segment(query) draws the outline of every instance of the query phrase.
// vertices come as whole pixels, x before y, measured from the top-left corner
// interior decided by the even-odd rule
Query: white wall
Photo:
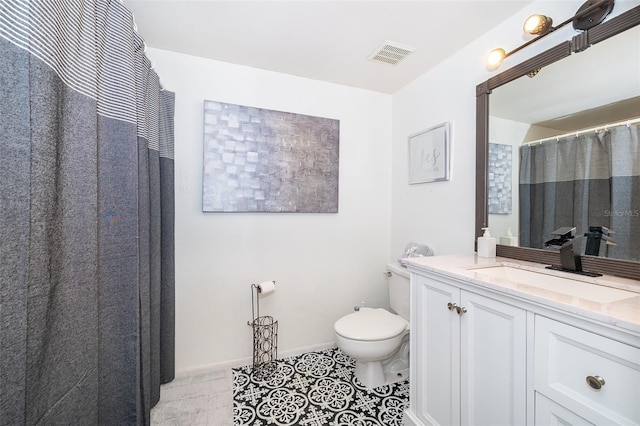
[[[222,363],[251,361],[251,328],[246,324],[251,318],[251,283],[274,279],[278,289],[261,300],[261,315],[273,315],[279,324],[279,353],[296,352],[302,348],[333,343],[333,322],[363,300],[370,306],[388,306],[386,283],[382,273],[389,258],[391,99],[388,95],[149,48],[148,54],[165,87],[176,94],[175,130],[176,204],[176,368],[178,373]],[[203,103],[204,99],[338,119],[340,128],[339,214],[264,213],[202,213],[201,191],[203,128]]]
[[[165,87],[176,94],[176,366],[178,373],[215,364],[251,360],[251,334],[246,322],[251,316],[250,283],[275,278],[278,290],[261,301],[262,314],[274,316],[279,322],[279,353],[332,343],[332,323],[363,299],[371,306],[387,306],[386,283],[381,273],[386,261],[394,261],[409,241],[429,244],[439,254],[460,253],[473,251],[475,203],[475,86],[496,73],[484,69],[484,54],[499,45],[509,51],[528,40],[521,32],[523,20],[533,12],[549,14],[558,22],[573,14],[583,2],[571,0],[533,3],[392,96],[153,49],[147,51]],[[340,119],[340,202],[338,214],[205,214],[201,213],[202,127],[204,99]],[[407,184],[407,136],[446,121],[452,124],[452,177],[450,181],[412,185]],[[498,73],[575,34],[569,25],[507,59]],[[639,3],[635,1],[617,1],[613,16]]]
[[[407,241],[414,241],[427,244],[435,250],[436,255],[443,254],[472,252],[474,247],[475,201],[475,89],[477,84],[577,34],[570,24],[552,33],[541,40],[507,58],[499,70],[492,72],[486,69],[484,59],[487,52],[497,47],[502,47],[508,52],[532,38],[522,32],[522,25],[526,18],[534,13],[541,13],[553,17],[555,23],[562,22],[577,11],[584,1],[567,0],[563,1],[539,1],[529,5],[492,30],[458,52],[452,52],[452,56],[393,95],[393,142],[391,253],[400,253]],[[450,181],[407,185],[407,136],[446,121],[452,123],[452,177]],[[614,10],[608,19],[638,4],[638,0],[630,1],[617,1]]]

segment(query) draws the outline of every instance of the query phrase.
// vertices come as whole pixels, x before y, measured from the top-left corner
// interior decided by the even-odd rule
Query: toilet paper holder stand
[[[268,378],[276,370],[278,322],[271,316],[260,316],[259,303],[260,293],[262,292],[260,284],[251,284],[251,290],[252,312],[252,321],[246,323],[252,327],[253,333],[253,363],[252,374],[259,380]],[[275,280],[271,282],[275,285]]]

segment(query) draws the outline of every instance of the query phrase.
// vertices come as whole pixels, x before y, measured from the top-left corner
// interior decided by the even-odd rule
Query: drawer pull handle
[[[454,303],[449,302],[447,305],[448,310],[453,311],[458,309],[458,306]]]
[[[587,384],[593,389],[598,390],[602,388],[605,384],[605,380],[602,377],[598,376],[587,376],[586,379]]]

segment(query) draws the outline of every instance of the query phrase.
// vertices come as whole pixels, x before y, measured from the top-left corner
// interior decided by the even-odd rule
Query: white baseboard
[[[335,341],[331,341],[326,343],[318,344],[284,351],[279,354],[279,358],[286,358],[301,355],[305,353],[324,350],[336,347]]]
[[[247,357],[238,359],[209,364],[175,371],[175,378],[181,378],[205,373],[216,370],[236,368],[252,364],[253,360],[251,357]],[[278,354],[278,359],[301,355],[305,353],[324,350],[336,347],[335,342],[330,342],[292,349],[280,352]]]
[[[405,410],[404,412],[403,425],[406,426],[416,426],[421,425],[421,421],[416,417],[414,413],[413,413],[409,410]]]

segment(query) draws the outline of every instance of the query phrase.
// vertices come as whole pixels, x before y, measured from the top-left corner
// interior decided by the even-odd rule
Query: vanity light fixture
[[[494,49],[487,55],[486,62],[487,66],[490,70],[494,70],[498,68],[504,59],[535,42],[552,32],[572,22],[574,29],[584,31],[596,26],[600,24],[612,10],[614,5],[614,0],[587,0],[577,11],[575,15],[554,27],[552,26],[553,20],[548,16],[537,14],[532,15],[524,22],[523,29],[526,33],[538,36],[507,53],[502,47]]]

